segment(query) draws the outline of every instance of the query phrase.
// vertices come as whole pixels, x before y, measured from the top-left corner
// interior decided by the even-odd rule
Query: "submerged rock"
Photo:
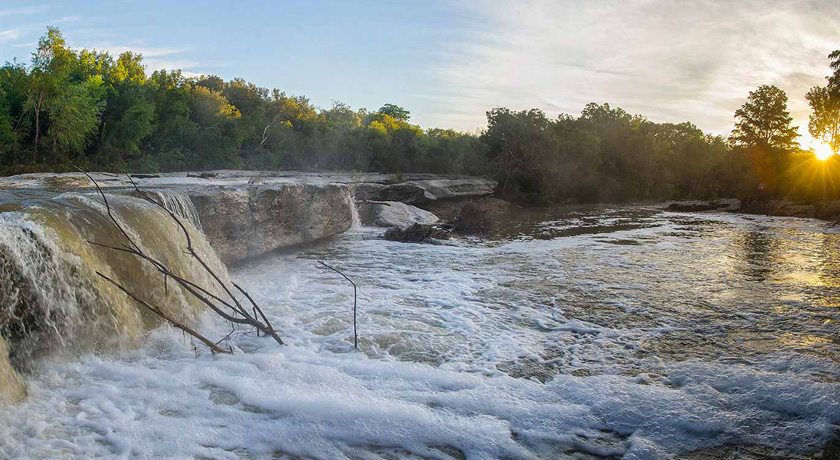
[[[362,203],[359,207],[359,214],[362,225],[373,225],[383,227],[406,227],[416,223],[426,225],[435,223],[440,220],[435,214],[417,207],[399,202],[384,201],[380,202],[368,202]]]
[[[414,224],[408,227],[394,227],[386,231],[384,235],[385,239],[392,241],[412,243],[430,243],[436,240],[445,240],[450,238],[450,229],[445,226],[437,225],[430,225]]]

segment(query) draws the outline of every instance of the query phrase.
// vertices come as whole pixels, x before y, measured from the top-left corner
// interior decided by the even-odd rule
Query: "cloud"
[[[17,15],[29,15],[45,11],[47,7],[42,5],[40,6],[32,6],[24,8],[14,9],[0,9],[0,17],[6,16]]]
[[[812,85],[823,84],[828,71],[827,53],[840,47],[840,10],[820,0],[784,3],[770,0],[675,2],[664,0],[644,0],[589,2],[571,1],[500,1],[480,4],[457,3],[474,19],[463,42],[455,43],[444,57],[447,64],[434,70],[449,101],[433,116],[442,124],[468,129],[484,125],[483,111],[499,105],[517,109],[540,107],[553,116],[561,112],[577,114],[587,102],[608,102],[657,121],[692,121],[703,129],[725,135],[731,130],[734,110],[744,102],[749,91],[762,84],[776,84],[789,93],[791,111],[802,132],[806,131],[808,107],[803,95]],[[453,105],[459,106],[458,112],[447,109]]]
[[[19,39],[21,33],[20,29],[9,29],[7,30],[0,30],[0,43],[12,41]]]

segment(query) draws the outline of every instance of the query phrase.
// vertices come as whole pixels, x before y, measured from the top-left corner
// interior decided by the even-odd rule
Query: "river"
[[[228,459],[261,458],[455,459],[528,458],[751,458],[810,457],[836,447],[840,406],[840,228],[818,220],[713,213],[689,214],[663,212],[654,208],[602,206],[516,212],[488,239],[452,240],[439,245],[382,241],[380,230],[360,229],[290,252],[275,253],[229,270],[232,279],[242,284],[264,308],[288,346],[237,331],[224,343],[237,353],[214,356],[170,327],[156,327],[137,348],[45,360],[27,374],[28,399],[0,409],[0,458],[177,458]],[[353,349],[352,285],[316,263],[321,260],[339,269],[357,282],[359,351]],[[210,337],[224,337],[231,328],[206,314],[199,325]]]

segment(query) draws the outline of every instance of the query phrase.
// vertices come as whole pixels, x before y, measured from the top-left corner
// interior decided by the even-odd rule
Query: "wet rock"
[[[263,254],[280,248],[312,241],[346,231],[352,226],[352,212],[349,205],[347,187],[336,185],[290,184],[266,187],[257,186],[244,188],[212,188],[200,189],[189,192],[190,198],[195,206],[207,239],[217,252],[224,263],[232,263]]]
[[[185,176],[191,178],[196,178],[207,179],[214,178],[218,176],[218,173],[207,173],[191,174],[189,173]]]
[[[446,178],[424,178],[391,185],[384,185],[380,183],[361,183],[356,185],[356,199],[360,201],[397,201],[409,204],[425,204],[434,203],[438,201],[475,199],[487,196],[493,193],[497,183],[490,180],[478,178],[462,178],[458,179]]]
[[[432,243],[436,240],[445,240],[450,238],[450,230],[446,226],[436,225],[430,225],[414,224],[410,226],[402,228],[398,227],[394,227],[386,231],[384,236],[386,240],[410,243]]]
[[[379,201],[393,201],[410,204],[424,203],[437,200],[436,196],[430,193],[424,188],[418,185],[410,183],[402,183],[400,184],[388,185],[376,190],[370,192],[368,196],[370,200]]]
[[[416,223],[427,225],[438,222],[439,218],[434,214],[428,211],[404,203],[387,201],[381,202],[368,202],[362,203],[359,207],[359,214],[362,224],[367,225],[373,225],[383,227],[406,227]]]
[[[448,179],[438,178],[436,179],[416,180],[409,183],[423,188],[437,200],[458,200],[479,198],[488,196],[494,193],[497,183],[489,179],[472,178]]]
[[[700,200],[691,200],[672,202],[667,204],[666,209],[670,211],[683,212],[691,212],[712,211],[710,210],[733,212],[741,209],[741,201],[733,198],[734,199],[724,199],[708,201]]]

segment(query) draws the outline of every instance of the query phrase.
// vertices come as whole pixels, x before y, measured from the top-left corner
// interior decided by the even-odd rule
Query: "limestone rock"
[[[257,186],[242,188],[202,188],[188,193],[195,206],[207,239],[217,252],[224,263],[233,263],[273,251],[279,248],[312,241],[346,231],[352,226],[352,215],[346,187],[338,185],[287,184],[267,187]]]
[[[409,204],[426,203],[437,199],[434,195],[430,193],[424,188],[418,185],[411,183],[403,183],[399,184],[389,185],[371,193],[371,199],[377,201],[394,201]]]
[[[434,214],[414,206],[398,202],[384,201],[386,202],[368,202],[362,203],[359,207],[359,214],[362,224],[367,225],[373,225],[383,227],[406,227],[416,223],[423,224],[432,224],[438,222],[439,218]]]

